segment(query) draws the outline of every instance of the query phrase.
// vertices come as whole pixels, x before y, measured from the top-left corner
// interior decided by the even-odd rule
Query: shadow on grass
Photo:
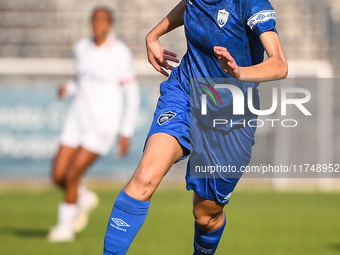
[[[48,234],[48,230],[40,229],[29,229],[10,227],[6,227],[8,228],[0,228],[0,235],[6,235],[10,234],[14,235],[18,237],[25,238],[46,238],[47,234]]]
[[[335,250],[340,251],[340,243],[334,243],[329,246],[332,250]]]

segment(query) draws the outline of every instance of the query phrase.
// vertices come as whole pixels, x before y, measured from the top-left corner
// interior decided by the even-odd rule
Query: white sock
[[[77,204],[71,204],[64,202],[59,205],[59,211],[58,220],[58,224],[71,227],[72,225],[73,227],[73,223],[79,211]]]
[[[89,192],[87,188],[82,184],[81,183],[78,187],[78,192],[77,203],[80,207],[81,206],[87,203],[88,197],[88,192]]]

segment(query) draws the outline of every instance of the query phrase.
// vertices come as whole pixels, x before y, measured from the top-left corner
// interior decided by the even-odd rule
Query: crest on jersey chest
[[[217,20],[217,22],[220,28],[221,28],[226,25],[227,22],[229,17],[229,12],[224,9],[222,9],[218,11]]]

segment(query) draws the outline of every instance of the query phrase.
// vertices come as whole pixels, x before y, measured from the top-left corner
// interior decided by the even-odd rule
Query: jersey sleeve
[[[255,33],[255,35],[259,37],[264,32],[272,30],[277,32],[275,28],[276,24],[276,15],[274,9],[268,0],[245,0],[242,7],[243,11],[243,20],[246,25]]]

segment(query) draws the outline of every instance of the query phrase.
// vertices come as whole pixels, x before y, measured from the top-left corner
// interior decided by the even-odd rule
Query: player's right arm
[[[146,45],[148,58],[149,62],[157,71],[166,76],[170,75],[164,70],[172,70],[173,66],[168,63],[168,61],[172,61],[179,64],[179,61],[176,54],[167,50],[163,49],[159,42],[159,38],[163,35],[167,33],[180,26],[184,25],[184,13],[186,6],[186,0],[182,0],[158,25],[150,31],[146,37]]]
[[[60,99],[62,99],[69,96],[72,96],[76,94],[76,84],[75,80],[70,80],[65,83],[61,84],[58,89],[58,95]]]

